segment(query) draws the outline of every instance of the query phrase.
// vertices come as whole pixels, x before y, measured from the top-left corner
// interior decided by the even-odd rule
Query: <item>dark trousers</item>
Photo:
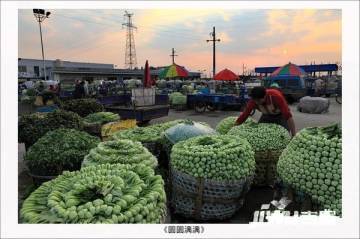
[[[290,131],[287,121],[283,118],[281,114],[275,115],[268,115],[262,114],[258,122],[261,123],[272,123],[277,124],[282,126],[289,131]]]

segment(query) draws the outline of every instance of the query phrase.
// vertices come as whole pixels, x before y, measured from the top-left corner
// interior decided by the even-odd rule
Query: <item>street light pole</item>
[[[44,80],[46,80],[46,71],[45,60],[43,44],[42,32],[41,23],[47,18],[48,18],[51,13],[50,12],[46,12],[46,14],[44,9],[33,9],[33,12],[35,17],[39,24],[40,34],[41,43],[42,55],[43,62],[44,76]]]

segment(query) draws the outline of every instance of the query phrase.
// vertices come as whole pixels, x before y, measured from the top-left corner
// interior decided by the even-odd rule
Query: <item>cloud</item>
[[[290,61],[301,64],[314,59],[316,62],[341,60],[341,10],[243,10],[231,11],[220,9],[149,9],[145,10],[128,10],[134,13],[133,22],[139,28],[134,33],[138,63],[141,67],[147,58],[152,66],[171,64],[170,55],[172,47],[177,51],[176,62],[193,70],[206,69],[211,72],[212,62],[212,44],[206,42],[213,26],[216,26],[217,36],[222,41],[217,44],[217,68],[221,69],[226,67],[235,71],[242,71],[243,62],[248,68],[264,65],[282,65]],[[122,28],[124,10],[57,10],[52,10],[51,18],[46,20],[43,26],[45,53],[46,57],[50,59],[61,58],[65,60],[73,60],[112,63],[123,68],[126,45],[126,29]],[[41,58],[41,52],[38,26],[30,10],[19,10],[19,57],[26,57]]]
[[[229,35],[228,33],[224,32],[220,32],[218,35],[219,39],[220,37],[221,42],[226,44],[229,43],[233,42],[233,40]]]

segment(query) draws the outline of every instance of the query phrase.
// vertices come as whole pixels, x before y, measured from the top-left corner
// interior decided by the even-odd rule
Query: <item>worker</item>
[[[262,114],[261,118],[259,119],[259,123],[274,123],[282,126],[288,130],[291,134],[291,136],[295,136],[295,124],[291,113],[286,101],[284,97],[278,90],[274,89],[266,89],[262,86],[258,86],[253,88],[250,93],[251,98],[247,104],[246,108],[238,118],[236,121],[236,125],[242,124],[246,120],[250,114],[254,109],[258,109]]]

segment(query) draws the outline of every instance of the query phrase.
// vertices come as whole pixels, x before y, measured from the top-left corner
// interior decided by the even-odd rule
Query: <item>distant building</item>
[[[59,60],[45,60],[45,64],[47,80],[54,80],[54,70],[58,68],[63,69],[71,68],[96,69],[115,69],[113,64],[89,63],[81,62],[63,61],[58,59]],[[43,61],[36,59],[18,58],[18,79],[30,79],[37,80],[44,79],[44,72]]]
[[[76,62],[57,60],[47,60],[45,61],[47,80],[53,80],[66,83],[71,83],[77,80],[123,80],[135,78],[143,79],[144,69],[135,69],[131,70],[127,69],[115,69],[113,64],[90,63]],[[28,79],[35,80],[44,80],[43,60],[18,58],[18,76],[19,80],[24,80]],[[163,67],[152,67],[150,71],[152,77],[154,78],[158,77]],[[200,72],[189,72],[189,79],[200,78]]]

